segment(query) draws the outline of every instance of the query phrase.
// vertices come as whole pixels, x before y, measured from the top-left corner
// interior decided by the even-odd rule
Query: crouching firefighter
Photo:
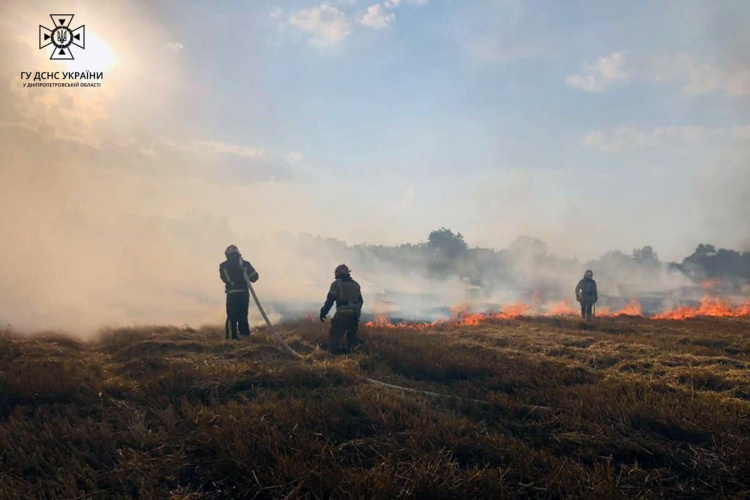
[[[335,302],[336,311],[331,323],[327,348],[332,353],[339,353],[341,341],[345,333],[347,338],[347,349],[352,350],[360,345],[357,334],[363,301],[360,285],[352,279],[350,269],[344,264],[335,267],[335,279],[330,288],[325,302],[320,311],[320,319],[322,323]]]
[[[250,263],[243,260],[238,248],[234,245],[229,245],[225,251],[226,260],[219,265],[220,276],[225,285],[227,319],[225,325],[226,340],[230,338],[238,339],[238,329],[240,335],[250,335],[250,330],[248,319],[249,295],[249,283],[257,282],[259,275]]]
[[[581,316],[586,320],[590,320],[592,316],[592,310],[594,305],[598,299],[597,287],[596,283],[593,279],[593,273],[591,270],[587,270],[584,275],[583,279],[579,281],[575,289],[576,299],[581,305]]]

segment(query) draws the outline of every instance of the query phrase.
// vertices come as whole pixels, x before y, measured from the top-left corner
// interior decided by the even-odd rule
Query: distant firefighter
[[[335,268],[335,280],[331,285],[325,302],[320,311],[320,319],[322,323],[335,302],[336,311],[331,323],[327,348],[332,353],[340,353],[340,345],[342,338],[346,333],[348,350],[360,346],[357,334],[363,301],[360,285],[352,279],[350,270],[346,265],[342,264]]]
[[[598,295],[596,282],[593,279],[593,271],[587,270],[584,275],[583,279],[579,281],[575,289],[576,299],[581,305],[581,313],[583,318],[587,320],[591,320],[593,305],[598,301]]]
[[[225,325],[225,334],[227,338],[238,339],[238,329],[240,335],[250,335],[250,330],[248,319],[249,295],[249,283],[257,282],[259,275],[250,263],[243,260],[238,248],[234,245],[229,245],[225,251],[226,260],[219,265],[220,276],[225,285],[227,319]]]

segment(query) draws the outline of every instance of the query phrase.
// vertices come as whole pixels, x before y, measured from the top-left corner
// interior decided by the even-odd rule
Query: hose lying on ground
[[[453,398],[471,401],[476,403],[493,404],[488,401],[480,400],[445,394],[405,387],[380,381],[376,379],[369,378],[365,378],[366,381],[374,385],[390,389],[420,394],[432,397],[443,398]],[[290,354],[297,359],[304,359],[305,357],[291,348],[281,336],[277,332],[267,316],[252,286],[248,280],[248,286],[257,307],[270,331],[279,344]],[[540,410],[553,411],[554,409],[549,407],[533,405],[529,407],[530,411]]]
[[[267,316],[251,284],[248,282],[249,289],[253,297],[254,301],[258,308],[263,318],[269,329],[275,338],[281,345],[283,348],[293,356],[299,359],[303,359],[303,356],[290,347],[282,338],[276,331],[274,327]]]

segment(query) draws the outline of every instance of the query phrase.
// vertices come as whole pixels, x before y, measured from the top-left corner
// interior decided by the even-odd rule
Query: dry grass
[[[366,349],[354,356],[333,358],[319,351],[301,362],[287,358],[271,340],[262,336],[238,342],[224,342],[222,328],[186,329],[159,327],[117,330],[104,333],[97,342],[83,343],[51,333],[28,338],[5,333],[0,339],[0,498],[8,498],[448,498],[664,498],[745,497],[750,486],[750,320],[697,319],[681,322],[618,318],[599,319],[589,326],[573,319],[537,318],[490,323],[475,327],[441,326],[431,330],[365,329]],[[302,321],[282,326],[295,349],[309,354],[323,335],[318,322]],[[436,398],[391,390],[366,383],[366,377],[456,397]]]

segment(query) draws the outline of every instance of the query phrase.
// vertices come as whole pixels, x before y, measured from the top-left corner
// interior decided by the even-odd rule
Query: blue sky
[[[73,127],[91,131],[85,140],[100,150],[98,158],[112,157],[111,142],[146,153],[160,165],[181,164],[175,168],[145,167],[117,149],[128,169],[182,183],[198,175],[206,191],[230,183],[246,188],[248,199],[272,191],[289,207],[264,223],[273,230],[318,233],[347,240],[391,243],[422,240],[431,229],[445,225],[463,232],[473,244],[503,247],[522,234],[543,238],[559,253],[586,258],[608,250],[653,244],[667,257],[679,258],[703,240],[734,247],[750,246],[748,231],[736,229],[746,215],[750,86],[750,5],[741,1],[636,2],[481,0],[333,0],[313,1],[75,3],[69,7],[113,56],[107,63],[108,94],[96,97],[98,115]],[[20,39],[28,34],[19,27],[60,6],[52,1],[31,7],[19,2],[4,7]],[[238,234],[260,224],[247,222],[230,209],[193,206],[182,200],[169,204],[227,219]],[[16,122],[33,122],[34,115],[14,102]]]
[[[533,200],[496,204],[503,217],[521,217],[542,239],[564,210],[601,211],[617,225],[628,224],[628,212],[643,218],[645,204],[664,214],[640,234],[622,226],[633,246],[660,237],[656,244],[676,254],[704,235],[695,233],[674,236],[675,246],[659,233],[679,223],[677,214],[686,212],[702,171],[729,148],[743,147],[729,140],[747,125],[750,82],[747,51],[750,41],[744,27],[750,18],[748,5],[741,2],[600,2],[436,1],[416,3],[403,0],[397,7],[361,2],[254,4],[251,11],[228,7],[236,14],[228,21],[225,12],[214,13],[224,33],[200,48],[207,72],[205,86],[225,88],[227,96],[247,95],[239,109],[235,100],[218,98],[209,107],[207,121],[227,139],[239,143],[250,134],[283,148],[296,149],[326,174],[351,183],[385,181],[412,187],[423,216],[437,226],[441,215],[460,230],[464,219],[480,221],[463,230],[487,244],[501,245],[503,238],[482,237],[484,217],[477,217],[471,203],[455,218],[449,208],[463,206],[479,186],[524,172],[536,177]],[[375,5],[386,20],[376,29],[363,24],[363,15]],[[337,23],[314,17],[319,13],[336,14]],[[456,201],[435,192],[454,190]],[[541,211],[540,220],[524,215],[531,211]],[[243,23],[252,18],[252,35]],[[230,79],[221,67],[233,68]]]
[[[261,272],[264,300],[315,303],[333,268],[346,256],[296,247],[287,236],[304,233],[358,242],[393,244],[424,241],[431,230],[444,226],[463,233],[470,245],[505,248],[521,235],[543,239],[555,254],[587,260],[610,250],[654,245],[663,260],[682,260],[699,242],[750,251],[750,4],[743,1],[617,2],[485,0],[172,1],[12,0],[0,3],[0,228],[5,244],[0,249],[0,319],[35,328],[93,328],[117,324],[173,322],[196,324],[223,322],[222,292],[215,268],[227,243],[237,244]],[[70,62],[50,61],[48,51],[38,49],[37,28],[60,11],[75,13],[74,25],[86,24],[86,47]],[[103,87],[94,89],[24,89],[21,71],[104,71]],[[376,264],[357,275],[367,290],[423,291],[434,286],[415,276],[387,276]],[[574,282],[580,269],[558,279]],[[449,289],[461,296],[460,282]]]

